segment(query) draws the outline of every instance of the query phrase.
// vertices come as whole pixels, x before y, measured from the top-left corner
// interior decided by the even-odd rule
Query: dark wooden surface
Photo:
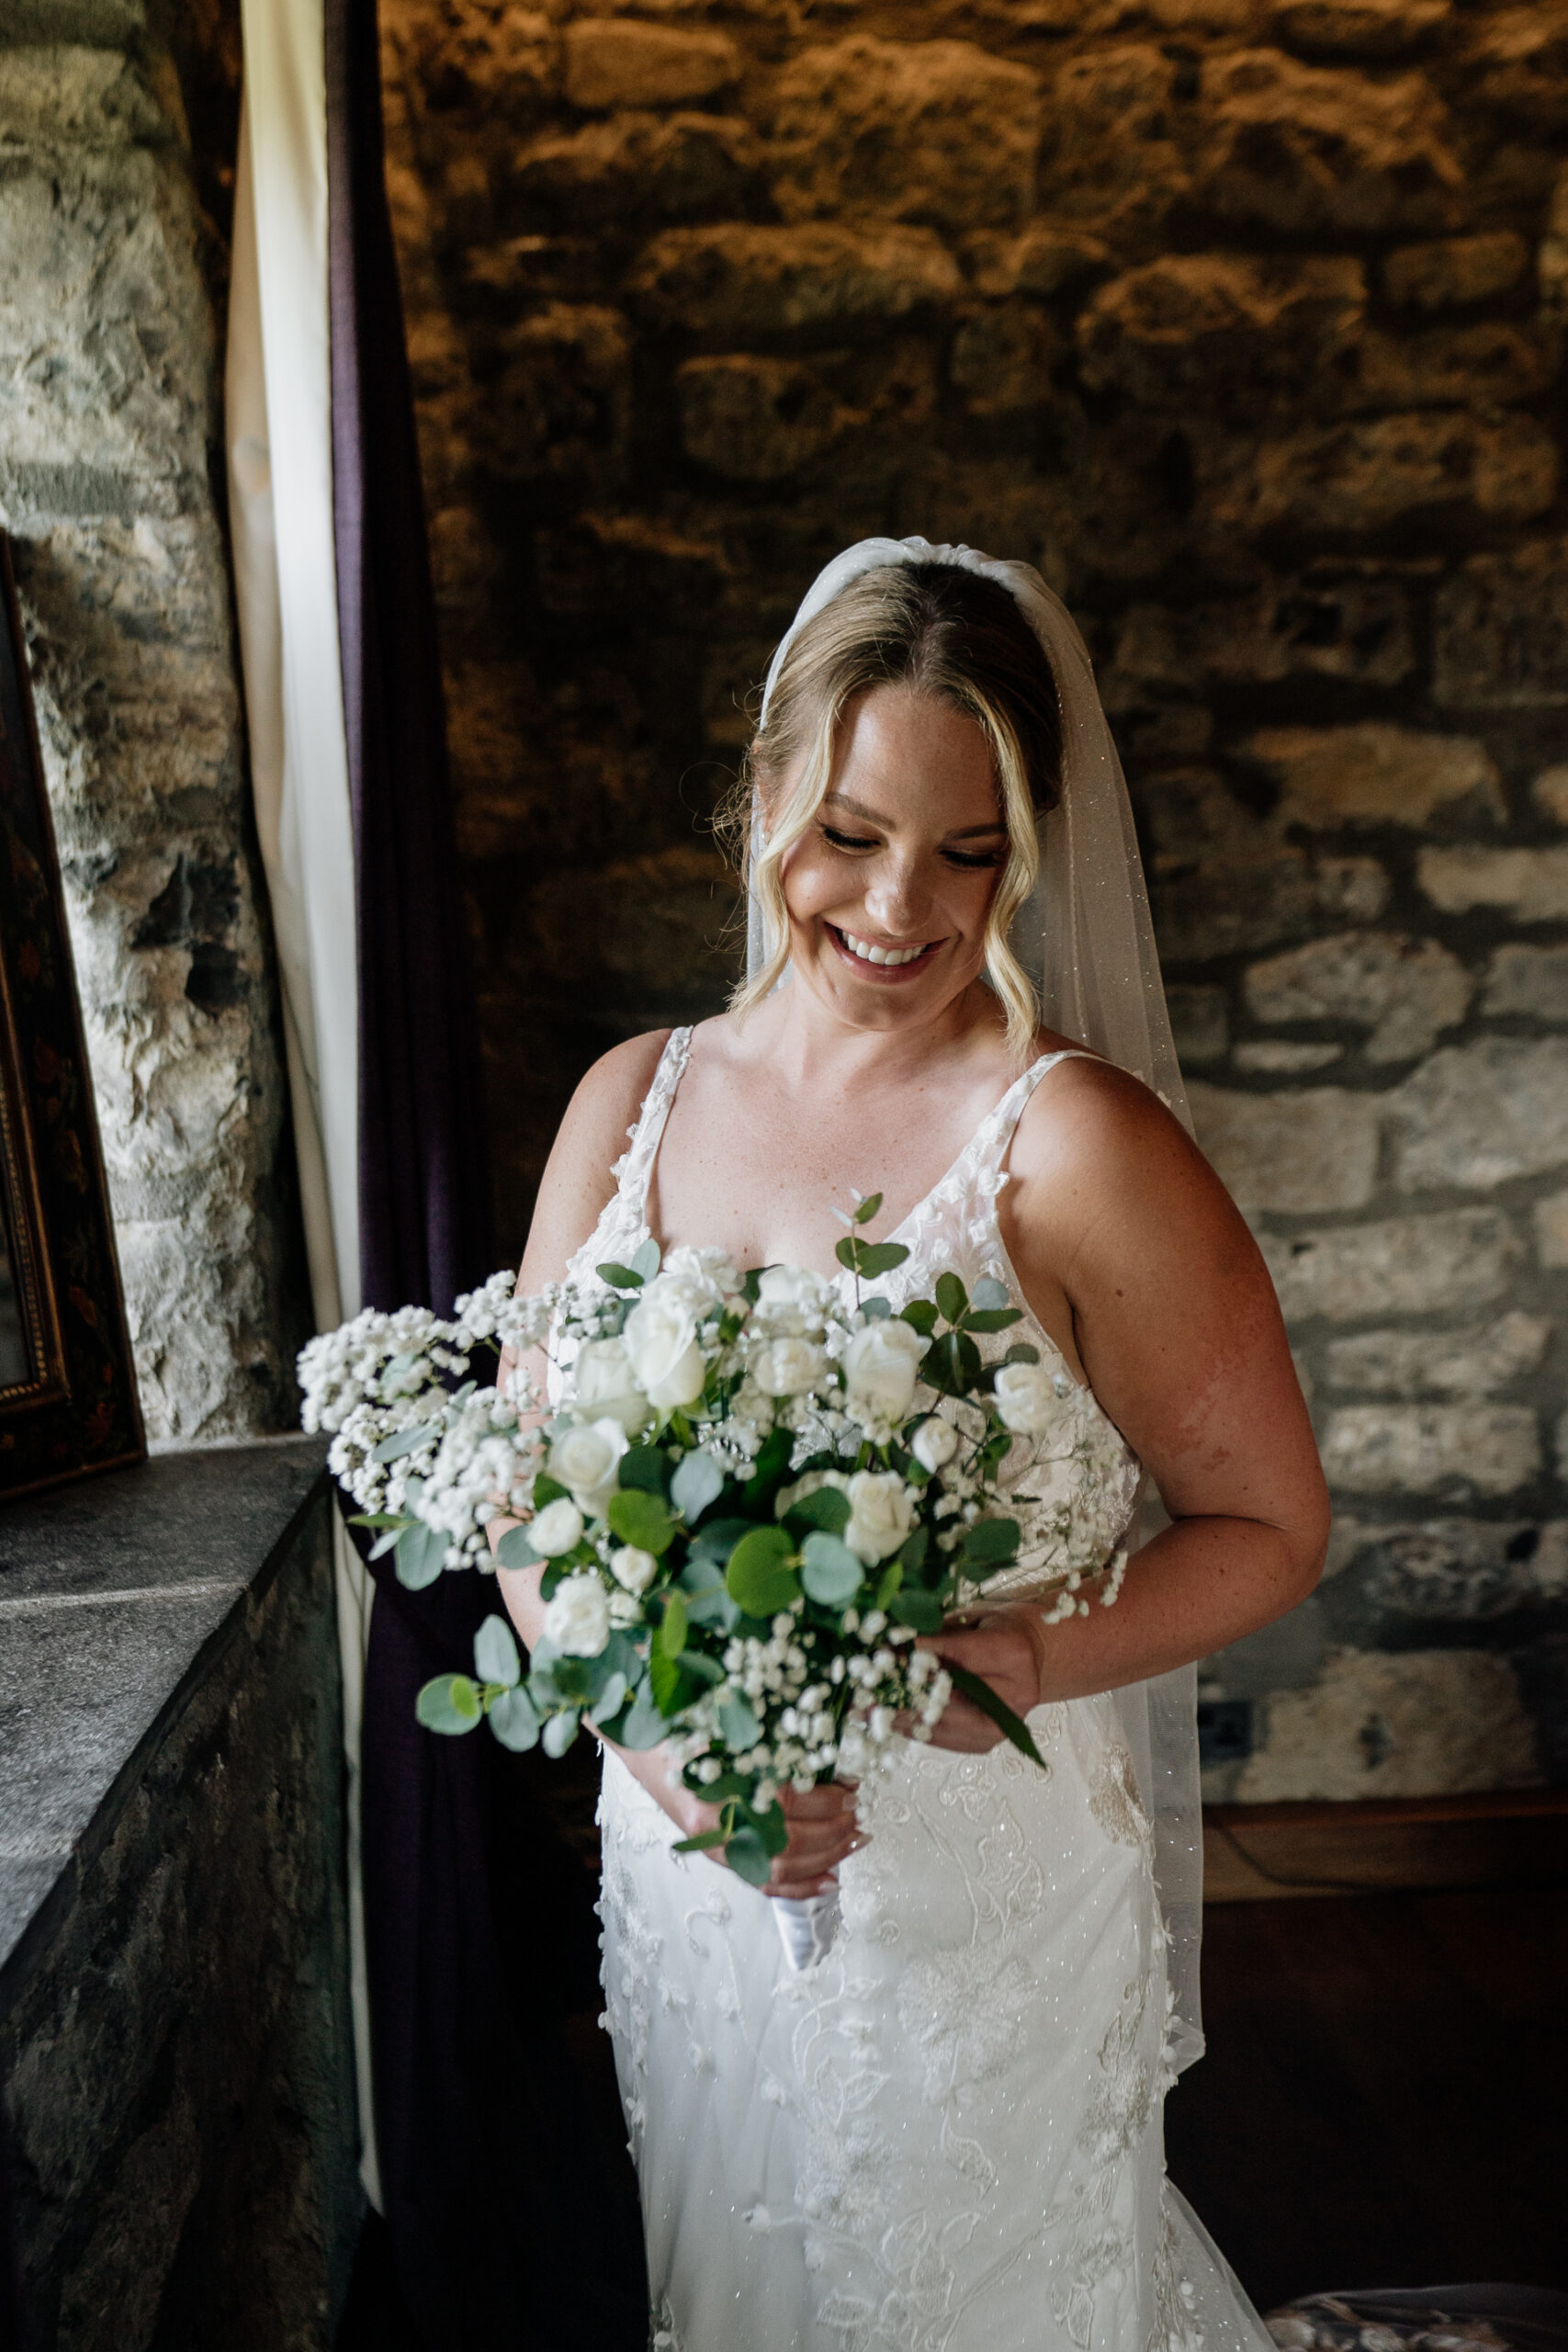
[[[1521,1887],[1235,1904],[1211,1908],[1206,1920],[1203,1979],[1209,2052],[1171,2094],[1166,2115],[1169,2169],[1262,2309],[1321,2289],[1487,2278],[1568,2287],[1568,2172],[1562,2154],[1568,2083],[1568,1888]]]

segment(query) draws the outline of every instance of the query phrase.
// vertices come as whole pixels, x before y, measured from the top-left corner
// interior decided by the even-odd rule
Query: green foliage
[[[501,1684],[506,1690],[515,1687],[521,1679],[521,1661],[512,1627],[504,1618],[493,1612],[485,1618],[476,1634],[474,1645],[475,1669],[481,1681]]]
[[[776,1527],[754,1527],[734,1546],[726,1573],[726,1584],[731,1597],[747,1615],[764,1620],[791,1606],[801,1589],[790,1563],[793,1554],[792,1541],[785,1530]]]
[[[373,1449],[370,1459],[377,1464],[389,1464],[414,1451],[436,1434],[439,1426],[438,1422],[431,1421],[416,1427],[394,1433],[384,1439]]]
[[[1039,1363],[1039,1351],[1026,1342],[1019,1342],[1010,1347],[1003,1359],[1004,1363],[1010,1364],[1021,1363]]]
[[[493,1702],[487,1713],[491,1729],[502,1745],[515,1752],[527,1751],[538,1743],[540,1733],[539,1717],[526,1690],[519,1687],[507,1690]]]
[[[495,1555],[498,1565],[508,1569],[519,1569],[536,1564],[540,1556],[535,1552],[525,1526],[518,1525],[506,1530],[495,1546]]]
[[[845,1236],[837,1245],[835,1253],[840,1262],[861,1279],[873,1279],[894,1270],[907,1260],[909,1254],[908,1248],[897,1243],[865,1243],[852,1236]]]
[[[635,1291],[643,1287],[643,1278],[632,1270],[615,1261],[606,1261],[597,1265],[595,1271],[600,1279],[610,1288],[619,1291]]]
[[[649,1679],[645,1678],[635,1692],[630,1707],[620,1722],[615,1735],[618,1744],[632,1751],[640,1752],[658,1746],[667,1735],[667,1724],[655,1699]]]
[[[738,1693],[731,1693],[719,1706],[719,1719],[722,1734],[727,1745],[732,1751],[742,1752],[756,1745],[761,1736],[761,1725],[750,1703]]]
[[[951,1324],[956,1324],[968,1306],[968,1295],[964,1285],[959,1277],[951,1271],[945,1271],[938,1276],[935,1285],[935,1298],[940,1314]]]
[[[662,1498],[666,1490],[667,1464],[665,1454],[656,1446],[642,1444],[629,1446],[617,1465],[617,1484],[622,1490],[640,1490]]]
[[[446,1534],[417,1521],[404,1527],[395,1541],[395,1568],[399,1582],[411,1590],[421,1590],[434,1583],[442,1574],[447,1544]]]
[[[784,1429],[774,1429],[765,1439],[756,1457],[751,1476],[746,1482],[743,1491],[746,1504],[760,1513],[771,1505],[773,1495],[789,1476],[793,1443],[791,1432]]]
[[[880,1192],[861,1198],[852,1215],[852,1223],[857,1227],[869,1224],[880,1211],[884,1196]]]
[[[631,1259],[631,1269],[644,1283],[649,1281],[659,1272],[661,1261],[661,1251],[657,1240],[649,1235],[637,1249]]]
[[[1021,1310],[1010,1307],[991,1310],[971,1310],[963,1317],[963,1328],[966,1332],[987,1334],[998,1332],[1011,1326],[1022,1318]]]
[[[940,1393],[964,1396],[979,1383],[982,1366],[977,1348],[966,1333],[954,1329],[933,1340],[919,1365],[920,1377]]]
[[[1020,1532],[1018,1523],[1010,1518],[980,1520],[966,1530],[961,1550],[961,1559],[965,1568],[978,1568],[988,1571],[1010,1563],[1016,1556]]]
[[[901,1310],[901,1318],[923,1337],[929,1338],[934,1331],[938,1317],[937,1311],[932,1302],[918,1299],[908,1302]]]
[[[566,1753],[575,1739],[579,1719],[577,1713],[572,1711],[565,1713],[551,1715],[542,1727],[541,1742],[547,1755],[557,1759]]]
[[[800,1580],[809,1599],[829,1608],[846,1606],[860,1590],[864,1573],[862,1563],[835,1534],[816,1530],[807,1536],[803,1548]]]
[[[605,1514],[608,1523],[622,1543],[660,1556],[669,1547],[676,1532],[669,1510],[662,1498],[639,1488],[619,1490],[610,1498]]]
[[[840,1488],[824,1486],[797,1499],[791,1507],[784,1522],[787,1527],[804,1536],[810,1530],[820,1530],[831,1534],[840,1534],[851,1515],[849,1498]]]
[[[969,1670],[944,1659],[943,1663],[955,1689],[969,1700],[993,1721],[1015,1747],[1043,1770],[1044,1762],[1026,1724],[983,1679]]]
[[[689,1620],[686,1601],[678,1589],[672,1589],[665,1595],[663,1614],[655,1636],[655,1650],[664,1657],[678,1660],[687,1640]]]
[[[983,1276],[976,1283],[971,1297],[971,1307],[983,1311],[992,1311],[1008,1307],[1010,1304],[1010,1295],[1004,1283],[991,1276]]]
[[[891,1596],[886,1605],[887,1612],[894,1622],[913,1627],[918,1633],[933,1634],[942,1631],[944,1616],[942,1605],[936,1596],[918,1587],[904,1586]]]
[[[587,1720],[597,1728],[613,1720],[624,1707],[627,1695],[627,1677],[618,1669],[611,1674],[603,1691],[588,1712]]]
[[[722,1471],[710,1454],[701,1450],[685,1454],[675,1469],[670,1489],[670,1498],[675,1509],[690,1524],[694,1524],[722,1493],[725,1482]]]
[[[479,1688],[468,1676],[449,1673],[428,1681],[418,1693],[415,1709],[417,1720],[429,1730],[446,1735],[460,1735],[472,1730],[480,1720],[483,1712]]]

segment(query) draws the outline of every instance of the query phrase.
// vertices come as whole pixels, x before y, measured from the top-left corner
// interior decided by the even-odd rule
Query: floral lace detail
[[[1153,1833],[1137,1792],[1133,1758],[1123,1747],[1111,1747],[1091,1781],[1090,1809],[1105,1834],[1116,1841],[1145,1849],[1153,1858]]]
[[[682,2337],[675,2321],[669,2297],[665,2294],[649,2312],[649,2352],[685,2352]]]
[[[1162,2197],[1160,2238],[1154,2263],[1154,2317],[1145,2352],[1204,2352],[1206,2338],[1196,2319],[1197,2296],[1192,2283],[1182,2274],[1177,2237],[1170,2212],[1168,2196]]]
[[[569,1262],[568,1278],[581,1280],[604,1261],[625,1263],[648,1235],[647,1206],[653,1169],[670,1111],[688,1061],[693,1032],[688,1026],[673,1029],[666,1043],[636,1124],[628,1130],[628,1150],[611,1169],[617,1180],[616,1190],[602,1213],[592,1234]]]

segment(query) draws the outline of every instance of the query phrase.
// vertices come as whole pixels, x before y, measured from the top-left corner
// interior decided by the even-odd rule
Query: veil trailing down
[[[1269,2352],[1270,2342],[1231,2272],[1164,2175],[1163,2096],[1201,2046],[1198,1997],[1201,1864],[1193,1669],[1033,1708],[1027,1718],[1045,1770],[1005,1744],[979,1753],[913,1745],[861,1792],[866,1842],[840,1866],[842,1930],[814,1967],[789,1969],[765,1901],[701,1856],[676,1856],[677,1826],[612,1750],[602,1801],[605,2004],[644,2209],[655,2352]],[[997,1220],[1013,1134],[1034,1091],[1086,1049],[1134,1073],[1187,1120],[1125,786],[1082,640],[1066,610],[1032,569],[919,540],[870,539],[846,550],[815,582],[773,661],[763,702],[762,737],[787,653],[800,632],[862,575],[890,565],[953,566],[1001,585],[1016,602],[1046,654],[1061,712],[1060,797],[1038,827],[1038,873],[1009,942],[1037,990],[1046,1025],[1076,1045],[1038,1057],[1018,1074],[939,1182],[889,1237],[908,1256],[879,1285],[895,1317],[947,1272],[1021,1290]],[[981,1589],[999,1600],[1030,1600],[1046,1546],[1093,1576],[1130,1537],[1145,1481],[1132,1447],[1032,1312],[1016,1328],[1053,1375],[1054,1420],[1029,1469],[1001,1482],[1021,1530],[1017,1563]],[[609,1203],[568,1271],[577,1280],[647,1244],[654,1163],[691,1051],[691,1031],[675,1030],[663,1050]],[[753,977],[773,960],[761,897],[752,892],[748,952]]]

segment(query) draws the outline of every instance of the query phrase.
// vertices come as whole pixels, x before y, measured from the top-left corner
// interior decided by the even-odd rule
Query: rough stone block
[[[1480,906],[1502,909],[1521,923],[1568,919],[1568,844],[1541,849],[1423,848],[1418,854],[1417,876],[1422,892],[1444,912],[1464,912]]]
[[[1110,250],[1103,241],[1089,232],[1066,223],[1038,221],[1016,235],[995,232],[980,232],[965,241],[964,251],[976,292],[987,298],[1007,298],[1017,294],[1047,300],[1066,288],[1101,274],[1111,266]]]
[[[1514,122],[1546,134],[1559,130],[1568,109],[1568,27],[1560,9],[1536,0],[1530,6],[1507,9],[1479,28],[1467,65],[1477,75],[1476,100]]]
[[[1538,947],[1512,943],[1495,951],[1481,1010],[1490,1015],[1522,1015],[1547,1023],[1568,1023],[1568,946]]]
[[[0,51],[0,119],[8,145],[39,143],[72,147],[112,147],[168,137],[172,126],[167,113],[146,80],[143,70],[111,47],[59,42]]]
[[[637,1026],[678,1017],[699,1017],[723,997],[735,968],[728,936],[738,910],[737,886],[724,861],[709,849],[683,846],[594,872],[559,872],[539,886],[529,904],[530,932],[540,967],[558,984]],[[625,920],[606,929],[600,912],[610,902],[625,910]]]
[[[1364,1206],[1371,1196],[1376,1173],[1379,1109],[1376,1099],[1328,1087],[1266,1094],[1241,1093],[1198,1083],[1189,1090],[1198,1142],[1240,1207],[1300,1215]]]
[[[1554,765],[1544,770],[1532,781],[1531,800],[1538,813],[1549,822],[1568,829],[1568,765]]]
[[[1483,742],[1469,738],[1417,731],[1380,721],[1332,728],[1285,727],[1258,730],[1239,745],[1241,756],[1260,765],[1280,792],[1277,821],[1322,828],[1392,824],[1423,828],[1439,811],[1500,820],[1505,811],[1498,773]]]
[[[742,209],[758,167],[761,146],[750,124],[739,118],[688,112],[665,117],[641,112],[620,114],[570,133],[543,132],[517,154],[509,181],[513,199],[525,214],[577,228],[615,219],[684,218],[705,211],[733,211]]]
[[[1420,243],[1397,248],[1388,254],[1383,265],[1383,283],[1391,301],[1425,311],[1463,306],[1507,294],[1522,281],[1529,262],[1529,249],[1517,232],[1506,230]]]
[[[1469,1490],[1484,1497],[1501,1497],[1529,1484],[1541,1467],[1540,1435],[1535,1411],[1521,1406],[1480,1406],[1471,1403],[1461,1406],[1371,1405],[1339,1408],[1330,1415],[1321,1445],[1325,1474],[1332,1490],[1365,1494],[1388,1492],[1448,1494]]]
[[[501,340],[502,364],[488,401],[491,441],[485,458],[487,469],[510,480],[583,476],[598,487],[619,479],[624,464],[631,400],[631,337],[623,315],[606,307],[555,302],[510,329]]]
[[[1234,1056],[1235,1067],[1242,1071],[1280,1076],[1299,1076],[1328,1067],[1345,1057],[1344,1045],[1266,1039],[1244,1041],[1235,1047]]]
[[[1532,1211],[1538,1260],[1544,1271],[1568,1270],[1568,1190],[1563,1190],[1539,1201]]]
[[[1518,1609],[1562,1599],[1568,1590],[1568,1523],[1444,1519],[1363,1532],[1353,1563],[1364,1599],[1377,1611],[1415,1619],[1457,1623],[1491,1621]]]
[[[649,246],[630,273],[627,287],[640,312],[657,326],[680,326],[701,336],[738,340],[791,331],[831,332],[901,319],[952,301],[963,286],[954,258],[930,230],[891,225],[858,231],[826,223],[786,227],[728,225],[665,232]]]
[[[685,105],[710,96],[739,78],[742,63],[736,44],[726,35],[709,31],[680,30],[626,18],[589,18],[568,25],[564,36],[564,74],[568,102],[585,110]]]
[[[1274,11],[1274,28],[1292,46],[1315,56],[1382,59],[1400,55],[1422,42],[1449,17],[1451,0],[1287,0]]]
[[[976,416],[1018,414],[1043,405],[1051,395],[1049,332],[1040,312],[1026,304],[1013,303],[982,311],[965,322],[955,337],[951,366],[953,381],[964,396],[967,409]]]
[[[1235,1794],[1242,1803],[1407,1797],[1535,1785],[1541,1779],[1534,1730],[1523,1707],[1515,1673],[1506,1660],[1483,1652],[1455,1650],[1414,1651],[1387,1656],[1344,1648],[1331,1654],[1320,1683],[1312,1690],[1280,1693],[1266,1702],[1261,1739],[1242,1770]]]
[[[1141,402],[1184,407],[1194,401],[1246,413],[1288,391],[1300,397],[1303,384],[1334,368],[1362,329],[1365,287],[1361,265],[1350,256],[1306,256],[1222,253],[1165,255],[1101,287],[1079,320],[1077,329],[1084,379],[1092,390],[1117,389]]]
[[[1301,236],[1325,232],[1363,234],[1450,225],[1463,176],[1451,123],[1427,77],[1412,72],[1383,81],[1303,65],[1277,51],[1258,49],[1212,58],[1202,68],[1202,94],[1213,125],[1205,147],[1204,196],[1219,217]]]
[[[1568,702],[1568,538],[1533,540],[1506,550],[1474,556],[1441,588],[1436,603],[1433,666],[1435,698],[1445,707],[1487,708],[1559,708]]]
[[[904,42],[857,36],[800,51],[780,71],[774,95],[775,198],[785,219],[803,220],[840,211],[958,228],[1021,227],[1033,204],[1035,155],[1041,129],[1040,85],[1036,74],[965,41],[942,40]]]
[[[1178,65],[1163,48],[1152,42],[1089,50],[1060,67],[1045,103],[1045,136],[1041,155],[1041,195],[1043,207],[1097,228],[1112,225],[1125,233],[1156,232],[1174,203],[1188,192],[1191,182],[1180,148],[1172,134]]]
[[[1450,1186],[1483,1188],[1568,1164],[1568,1039],[1486,1036],[1468,1045],[1441,1048],[1388,1098],[1395,1136],[1394,1180],[1405,1191]]]
[[[1348,1227],[1292,1237],[1264,1236],[1260,1244],[1288,1322],[1319,1317],[1346,1323],[1382,1314],[1461,1310],[1488,1305],[1505,1293],[1520,1252],[1507,1216],[1490,1208],[1460,1210]]]
[[[1407,336],[1371,330],[1341,357],[1337,400],[1323,403],[1349,408],[1405,408],[1462,403],[1504,405],[1534,398],[1554,380],[1561,364],[1561,340],[1555,332],[1499,321],[1459,326],[1438,325]]]
[[[1427,1396],[1481,1396],[1490,1395],[1540,1365],[1554,1328],[1548,1318],[1515,1310],[1464,1330],[1373,1330],[1332,1343],[1326,1353],[1327,1379],[1337,1388],[1414,1398]]]
[[[1245,978],[1247,1001],[1256,1019],[1267,1023],[1342,1020],[1371,1029],[1364,1049],[1373,1061],[1408,1060],[1429,1051],[1439,1031],[1463,1019],[1473,985],[1460,961],[1434,941],[1362,932],[1328,936],[1251,967]]]
[[[1554,441],[1532,418],[1414,413],[1302,430],[1254,447],[1219,448],[1201,469],[1201,495],[1213,524],[1247,532],[1292,530],[1309,537],[1381,532],[1407,520],[1469,527],[1527,521],[1549,510],[1556,495],[1561,459]]]
[[[1156,860],[1150,879],[1156,933],[1162,955],[1169,961],[1205,960],[1217,955],[1256,951],[1311,933],[1325,924],[1376,921],[1386,902],[1389,885],[1381,866],[1367,859],[1313,857],[1297,849],[1280,846],[1248,854],[1213,850],[1199,860],[1175,854]]]
[[[438,115],[472,110],[489,120],[533,117],[552,90],[557,76],[558,40],[547,13],[509,4],[483,11],[423,11],[396,28],[417,88]],[[395,131],[397,82],[388,75],[388,92]]]
[[[1295,677],[1327,676],[1392,686],[1408,676],[1416,661],[1408,593],[1398,582],[1359,578],[1337,580],[1294,574],[1266,584],[1251,594],[1183,609],[1140,604],[1128,610],[1115,650],[1115,670],[1134,679],[1188,687],[1196,680],[1269,683]]]
[[[764,481],[788,478],[833,445],[852,420],[818,370],[804,361],[736,356],[698,358],[686,363],[677,372],[676,388],[682,446],[693,458],[734,480]]]

